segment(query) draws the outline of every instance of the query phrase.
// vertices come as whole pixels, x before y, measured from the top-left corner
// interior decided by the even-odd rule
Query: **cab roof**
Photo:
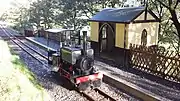
[[[45,30],[47,32],[54,33],[58,33],[66,31],[74,31],[70,29],[65,29],[57,28],[54,28]]]

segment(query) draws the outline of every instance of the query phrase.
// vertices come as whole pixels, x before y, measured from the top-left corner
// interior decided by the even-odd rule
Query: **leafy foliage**
[[[122,7],[126,1],[127,0],[37,0],[36,2],[32,2],[29,9],[28,7],[28,9],[24,7],[18,7],[20,8],[12,13],[14,14],[18,14],[16,18],[13,19],[17,21],[16,26],[18,26],[18,28],[23,28],[31,26],[35,27],[36,29],[45,28],[43,29],[51,28],[54,26],[56,26],[66,28],[70,28],[76,30],[78,30],[87,25],[88,25],[87,20],[93,15],[100,10],[107,7]],[[2,19],[4,19],[6,18],[5,14]]]
[[[180,25],[179,20],[178,20],[180,16],[179,15],[178,13],[180,9],[179,2],[179,0],[149,0],[149,5],[150,9],[151,9],[156,12],[161,21],[160,23],[159,34],[159,43],[163,43],[167,44],[166,43],[170,44],[170,47],[173,47],[175,51],[180,52]]]

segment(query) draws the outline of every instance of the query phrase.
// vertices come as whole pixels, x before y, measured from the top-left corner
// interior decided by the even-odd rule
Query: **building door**
[[[102,33],[101,40],[101,44],[100,51],[102,52],[106,51],[107,47],[107,25],[106,25],[102,28],[101,35]]]
[[[114,49],[115,45],[115,38],[114,27],[112,27],[113,25],[112,23],[111,25],[107,23],[102,23],[104,24],[101,24],[99,35],[100,35],[100,40],[99,38],[100,46],[100,52],[110,52]]]

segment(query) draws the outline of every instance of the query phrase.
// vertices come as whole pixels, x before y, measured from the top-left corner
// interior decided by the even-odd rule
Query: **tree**
[[[15,26],[18,30],[22,28],[25,28],[23,29],[30,27],[31,25],[29,23],[29,14],[28,9],[21,6],[22,7],[18,7],[20,8],[14,10],[14,12],[13,10],[10,16],[9,14],[9,19],[11,19],[15,25]]]
[[[123,3],[127,0],[37,0],[36,2],[32,2],[30,8],[27,10],[21,13],[17,18],[20,23],[19,25],[21,26],[23,22],[18,18],[22,18],[22,15],[25,19],[26,17],[26,24],[27,22],[34,26],[38,29],[43,26],[44,26],[45,30],[47,28],[51,28],[54,26],[60,26],[66,28],[70,28],[75,30],[79,30],[80,29],[84,26],[88,25],[88,21],[87,20],[91,18],[95,13],[104,8],[109,7],[121,7],[125,4]],[[26,12],[27,14],[23,13]]]
[[[45,29],[50,28],[52,28],[52,26],[54,22],[54,7],[55,3],[53,2],[56,0],[38,0],[37,2],[33,2],[31,5],[30,10],[29,8],[30,16],[30,23],[31,23],[36,26],[37,29],[43,26]]]
[[[178,19],[179,19],[178,13],[177,13],[179,10],[179,0],[155,0],[153,1],[157,4],[158,3],[160,5],[161,9],[162,12],[163,7],[165,9],[166,13],[163,14],[166,15],[165,24],[167,25],[164,25],[163,31],[163,35],[164,33],[166,34],[164,39],[166,40],[164,41],[169,41],[170,44],[174,47],[177,52],[180,52],[180,23]],[[163,18],[161,14],[162,20]],[[159,15],[160,13],[162,14],[160,11]],[[166,39],[169,38],[169,40]],[[162,24],[164,24],[163,22]]]
[[[35,25],[38,30],[41,26],[41,21],[42,21],[41,17],[42,17],[41,13],[41,9],[40,6],[41,8],[39,1],[37,2],[39,3],[34,2],[32,3],[30,9],[29,8],[30,18],[29,23],[31,23],[34,27]]]
[[[4,21],[8,18],[8,14],[7,13],[3,13],[0,17],[1,22],[2,21]]]

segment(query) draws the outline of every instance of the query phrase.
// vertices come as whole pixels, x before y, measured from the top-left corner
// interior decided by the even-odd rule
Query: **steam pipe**
[[[81,40],[80,29],[78,32],[78,45],[81,45]]]

